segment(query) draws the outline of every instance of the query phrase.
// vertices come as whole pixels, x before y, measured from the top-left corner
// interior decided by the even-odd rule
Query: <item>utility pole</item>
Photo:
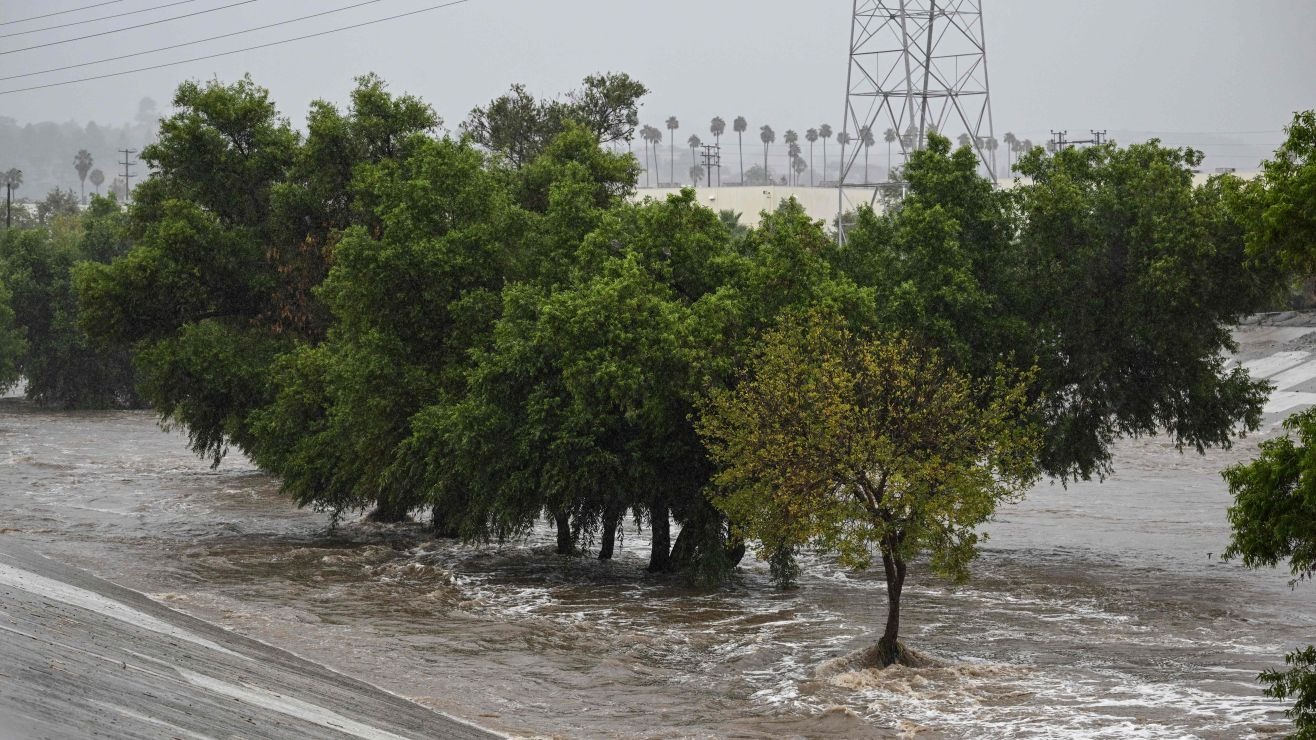
[[[1090,130],[1092,138],[1084,140],[1069,140],[1067,131],[1055,131],[1051,131],[1052,138],[1048,148],[1054,152],[1059,152],[1076,145],[1091,145],[1100,146],[1105,140],[1108,133],[1104,130],[1100,131]]]
[[[853,0],[844,118],[841,130],[846,136],[842,149],[838,201],[838,236],[843,243],[842,215],[860,203],[875,204],[880,188],[903,194],[904,182],[897,181],[881,186],[858,182],[851,173],[866,149],[860,136],[866,131],[883,138],[886,130],[894,131],[905,162],[913,151],[924,147],[931,129],[946,134],[957,127],[966,132],[990,180],[996,180],[987,142],[994,138],[989,90],[982,0]]]
[[[130,183],[132,176],[130,167],[136,163],[130,161],[130,156],[138,151],[134,149],[120,149],[119,152],[123,155],[124,159],[121,163],[124,167],[125,198],[124,200],[125,204],[129,203],[131,190]]]
[[[713,168],[717,168],[718,172],[718,179],[720,183],[721,156],[719,144],[710,145],[704,144],[703,149],[702,158],[707,178],[708,186],[712,188],[712,176]]]

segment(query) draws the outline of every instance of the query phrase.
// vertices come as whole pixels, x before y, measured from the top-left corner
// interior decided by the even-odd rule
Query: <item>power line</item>
[[[323,36],[372,25],[471,2],[471,0],[452,0],[447,2],[404,13],[273,42],[167,63],[82,78],[15,89],[0,91],[0,96],[121,76],[134,73],[170,67],[193,62],[217,58]]]
[[[384,0],[367,0],[350,5],[264,25],[196,40],[143,51],[32,72],[0,77],[0,81],[22,78],[100,64],[184,47],[245,34],[289,24],[382,2]]]
[[[39,15],[17,20],[0,22],[0,26],[6,26],[61,15],[72,13],[118,3],[124,0],[107,0],[107,1],[72,9]]]
[[[243,5],[254,3],[259,0],[242,0],[228,4],[195,12],[147,22],[135,25],[42,44],[1,52],[0,55],[4,55],[69,43],[113,34],[196,16]]]
[[[6,38],[37,33],[80,25],[162,9],[192,2],[197,0],[176,0],[167,4],[89,19],[72,22],[0,35],[0,38]]]

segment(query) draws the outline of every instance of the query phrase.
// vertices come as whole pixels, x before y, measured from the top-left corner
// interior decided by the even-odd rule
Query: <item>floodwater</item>
[[[234,455],[216,469],[189,454],[182,434],[162,432],[149,412],[68,413],[36,410],[13,398],[0,400],[0,536],[17,538],[42,551],[200,616],[463,718],[516,735],[576,737],[931,737],[1226,738],[1279,736],[1288,728],[1279,703],[1264,698],[1254,677],[1293,648],[1316,640],[1316,591],[1290,588],[1285,571],[1250,572],[1217,559],[1228,538],[1221,468],[1252,455],[1255,438],[1228,452],[1181,455],[1161,439],[1133,440],[1119,445],[1116,476],[1102,484],[1041,485],[1023,502],[1001,510],[969,584],[955,588],[912,566],[903,621],[905,643],[939,660],[944,667],[856,673],[827,662],[868,644],[884,619],[884,586],[878,573],[848,573],[822,558],[806,558],[799,590],[774,591],[761,562],[747,562],[731,586],[703,591],[645,573],[647,535],[630,526],[615,562],[555,556],[548,528],[524,542],[480,547],[435,540],[419,525],[389,527],[353,521],[330,533],[327,515],[293,507],[277,493],[277,483]]]

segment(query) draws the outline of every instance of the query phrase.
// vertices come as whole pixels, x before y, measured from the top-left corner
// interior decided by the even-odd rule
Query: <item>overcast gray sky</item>
[[[753,126],[802,129],[841,119],[851,0],[665,0],[469,0],[453,7],[292,44],[109,79],[0,96],[0,115],[26,121],[54,119],[115,123],[132,118],[145,95],[166,103],[179,79],[217,77],[228,80],[250,72],[297,124],[311,99],[341,100],[358,73],[377,71],[397,90],[419,94],[454,128],[469,110],[519,80],[543,95],[570,89],[588,72],[627,71],[653,89],[641,116],[655,125],[676,114],[687,132],[705,133],[710,117],[745,115]],[[1209,164],[1249,167],[1276,142],[1294,110],[1316,107],[1316,0],[983,0],[996,135],[1011,130],[1041,141],[1049,128],[1106,129],[1123,141],[1159,134],[1172,144],[1196,143],[1213,157]],[[362,0],[251,0],[235,7],[129,31],[26,51],[12,50],[231,4],[239,0],[191,0],[167,9],[0,39],[0,78],[188,41],[357,3]],[[176,50],[50,74],[0,81],[0,91],[173,61],[292,37],[435,5],[441,0],[380,0],[354,10]],[[119,0],[94,9],[23,23],[9,21],[93,4],[98,0],[2,0],[0,35],[164,5],[178,0]]]

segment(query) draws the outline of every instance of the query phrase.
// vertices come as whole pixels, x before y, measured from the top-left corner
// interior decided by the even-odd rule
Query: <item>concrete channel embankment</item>
[[[0,535],[0,738],[333,738],[474,740],[501,736],[438,713],[321,666],[165,607],[145,596],[46,558]]]

